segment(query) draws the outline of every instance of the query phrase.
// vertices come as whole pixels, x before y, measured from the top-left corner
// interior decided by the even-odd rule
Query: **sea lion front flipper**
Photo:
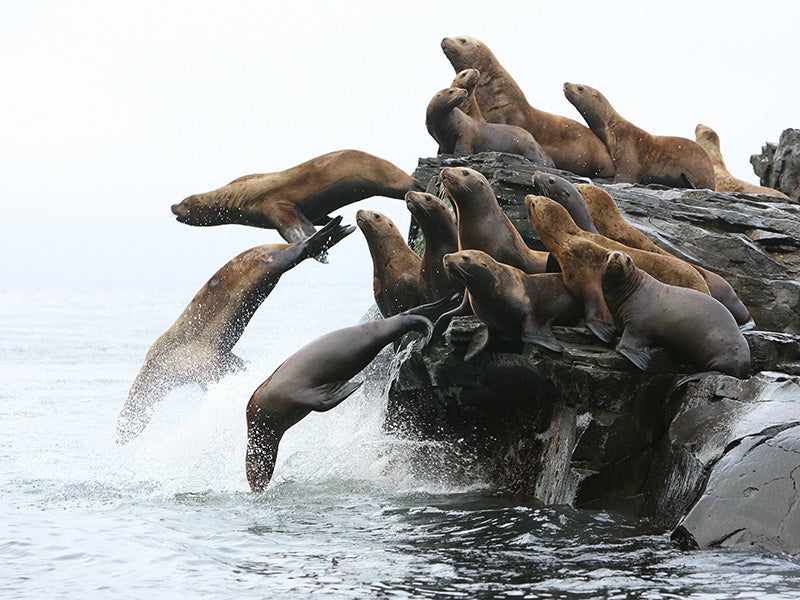
[[[304,390],[300,395],[293,397],[296,404],[317,412],[325,412],[335,407],[362,386],[363,381],[334,381]]]
[[[314,225],[299,211],[297,207],[289,203],[277,202],[269,206],[267,217],[281,236],[290,243],[297,243],[302,241],[316,232]]]
[[[564,348],[558,341],[548,323],[542,324],[537,323],[531,314],[526,314],[523,318],[522,342],[536,344],[556,352],[563,352]]]
[[[465,316],[473,314],[471,306],[468,292],[465,292],[462,301],[459,306],[449,311],[444,313],[436,320],[433,331],[430,338],[430,342],[439,338],[445,333],[451,321],[453,316]]]
[[[651,359],[650,349],[646,346],[642,340],[629,333],[629,328],[625,328],[619,342],[615,350],[627,358],[637,367],[643,371],[646,371],[650,363]]]
[[[470,341],[464,356],[464,360],[465,362],[469,361],[482,352],[489,346],[491,333],[488,328],[484,326],[479,328]]]

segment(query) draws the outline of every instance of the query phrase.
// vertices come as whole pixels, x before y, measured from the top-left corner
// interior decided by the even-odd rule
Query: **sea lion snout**
[[[186,200],[172,205],[171,208],[172,213],[176,216],[178,221],[183,222],[188,218],[189,209]]]

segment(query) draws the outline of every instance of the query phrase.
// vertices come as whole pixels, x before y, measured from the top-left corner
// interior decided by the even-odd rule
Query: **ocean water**
[[[191,386],[174,391],[160,404],[146,432],[125,447],[115,444],[116,416],[150,344],[170,325],[197,289],[188,287],[79,289],[24,288],[0,293],[0,598],[485,598],[800,598],[800,561],[754,549],[682,552],[671,545],[667,535],[655,535],[616,513],[515,503],[497,496],[479,474],[455,485],[440,469],[450,448],[425,447],[434,469],[419,464],[417,444],[382,432],[384,401],[380,394],[360,391],[330,413],[311,415],[287,433],[281,444],[275,476],[265,494],[250,494],[244,473],[245,405],[251,393],[289,353],[326,331],[356,323],[369,306],[368,294],[330,283],[312,293],[295,278],[292,285],[281,284],[262,306],[236,349],[249,366],[206,390]]]

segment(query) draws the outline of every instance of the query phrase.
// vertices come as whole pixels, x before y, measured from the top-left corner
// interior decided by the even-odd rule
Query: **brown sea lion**
[[[461,286],[450,280],[442,262],[444,255],[458,251],[458,233],[456,223],[447,206],[437,197],[425,192],[407,192],[406,197],[407,207],[422,231],[425,243],[424,250],[420,260],[419,285],[422,301],[428,303],[451,296],[460,290]]]
[[[613,198],[602,188],[589,184],[576,184],[576,188],[583,197],[592,219],[600,234],[630,247],[669,256],[675,256],[654,243],[643,233],[627,222],[620,212]],[[732,286],[720,275],[692,263],[687,263],[697,270],[705,280],[711,295],[727,307],[741,328],[751,328],[754,323],[747,308],[738,297]]]
[[[480,72],[476,69],[465,69],[458,72],[449,87],[454,88],[461,88],[466,90],[468,94],[466,101],[460,107],[465,113],[474,119],[479,122],[487,122],[483,116],[478,105],[475,94],[475,90],[480,78]]]
[[[582,230],[594,233],[598,233],[587,208],[582,195],[574,185],[565,179],[556,175],[540,171],[536,171],[532,177],[535,192],[541,195],[554,200],[563,206],[568,212],[573,220]]]
[[[393,316],[418,305],[422,304],[420,290],[420,258],[409,246],[393,221],[381,213],[362,209],[357,212],[355,221],[367,240],[373,263],[373,290],[376,303],[383,317]]]
[[[709,157],[699,144],[686,138],[669,136],[654,136],[623,118],[598,90],[582,84],[564,83],[564,94],[585,119],[590,128],[607,147],[615,166],[614,182],[649,184],[655,183],[673,187],[715,189],[714,170]]]
[[[564,350],[555,337],[551,328],[551,324],[573,324],[583,316],[583,308],[567,290],[559,273],[528,274],[516,268],[497,262],[481,250],[464,250],[444,256],[444,264],[451,277],[461,282],[468,290],[470,304],[474,313],[486,324],[486,329],[474,337],[463,359],[468,361],[489,346],[494,338],[507,334],[521,337],[523,342],[536,344],[558,352]]]
[[[209,226],[234,223],[277,230],[284,239],[290,242],[297,242],[314,233],[316,225],[325,224],[330,218],[329,213],[349,204],[373,196],[403,198],[408,190],[425,190],[424,184],[410,176],[388,161],[358,150],[342,150],[323,155],[283,171],[241,177],[214,191],[191,196],[171,207],[179,222],[199,226]]]
[[[789,199],[787,195],[775,189],[750,183],[735,177],[729,172],[722,157],[719,137],[715,131],[706,125],[698,124],[695,130],[696,142],[704,149],[711,159],[714,170],[716,191],[769,195],[782,198]]]
[[[529,195],[524,198],[529,215],[543,243],[555,256],[561,268],[567,289],[577,298],[583,301],[587,327],[603,341],[610,342],[616,326],[603,302],[600,281],[606,252],[610,250],[621,250],[631,255],[640,267],[664,282],[692,288],[708,294],[708,287],[698,272],[685,262],[675,258],[627,247],[604,236],[583,231],[573,221],[566,210],[558,203],[545,197]]]
[[[651,356],[653,346],[663,346],[678,360],[702,370],[718,371],[742,379],[750,377],[751,359],[749,347],[731,314],[716,300],[695,290],[665,284],[652,277],[634,264],[635,260],[623,252],[611,251],[606,259],[602,277],[602,287],[605,300],[612,313],[623,326],[623,333],[616,349],[640,369],[647,370]]]
[[[429,338],[433,325],[425,314],[429,306],[423,306],[382,320],[368,322],[331,332],[309,343],[284,361],[267,380],[256,389],[248,403],[246,411],[248,443],[246,453],[246,475],[252,491],[262,491],[272,477],[279,443],[284,433],[312,411],[323,412],[335,407],[360,387],[362,382],[354,382],[349,380],[364,369],[387,344],[397,341],[408,332],[415,331]]]
[[[484,118],[489,122],[516,125],[529,131],[552,159],[557,167],[583,176],[611,178],[614,174],[613,161],[604,145],[587,127],[572,119],[539,110],[530,105],[521,89],[485,44],[474,38],[463,36],[442,39],[441,48],[457,73],[469,68],[479,69],[480,79],[475,92],[477,101]]]
[[[156,340],[149,350],[119,415],[117,429],[119,443],[125,443],[140,433],[150,421],[153,406],[172,390],[187,383],[197,383],[204,386],[217,380],[225,374],[243,366],[243,361],[231,352],[255,312],[271,292],[283,274],[307,258],[324,252],[354,230],[354,226],[340,226],[341,217],[337,217],[312,236],[295,244],[270,244],[252,248],[238,255],[219,269],[197,293],[172,326]]]
[[[521,155],[537,165],[553,167],[554,163],[528,131],[512,125],[481,122],[477,121],[458,108],[467,99],[467,91],[461,88],[449,88],[436,93],[428,105],[426,113],[426,126],[429,133],[439,144],[439,152],[445,154],[468,155],[481,152],[492,151]]]

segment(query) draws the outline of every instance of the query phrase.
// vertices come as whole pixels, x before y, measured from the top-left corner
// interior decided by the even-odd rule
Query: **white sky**
[[[192,193],[208,191],[244,174],[280,170],[332,150],[356,148],[381,156],[411,173],[419,157],[434,155],[437,146],[424,129],[424,112],[431,95],[448,85],[455,73],[438,46],[443,36],[470,35],[485,41],[536,107],[582,120],[562,94],[563,81],[586,83],[601,90],[625,117],[654,134],[692,137],[699,121],[717,130],[729,170],[739,177],[756,182],[748,157],[787,128],[798,127],[797,35],[800,3],[792,1],[720,1],[606,2],[566,0],[458,2],[313,2],[302,0],[267,2],[138,0],[134,2],[6,0],[0,8],[0,177],[3,209],[0,248],[5,286],[47,282],[62,284],[174,284],[198,289],[216,269],[242,250],[258,244],[281,241],[276,232],[233,225],[200,229],[176,223],[169,206]],[[371,263],[363,236],[357,231],[331,252],[328,276],[346,275],[366,288],[371,287]],[[387,212],[404,231],[409,219],[403,202],[375,197],[342,212],[351,223],[358,207]]]

